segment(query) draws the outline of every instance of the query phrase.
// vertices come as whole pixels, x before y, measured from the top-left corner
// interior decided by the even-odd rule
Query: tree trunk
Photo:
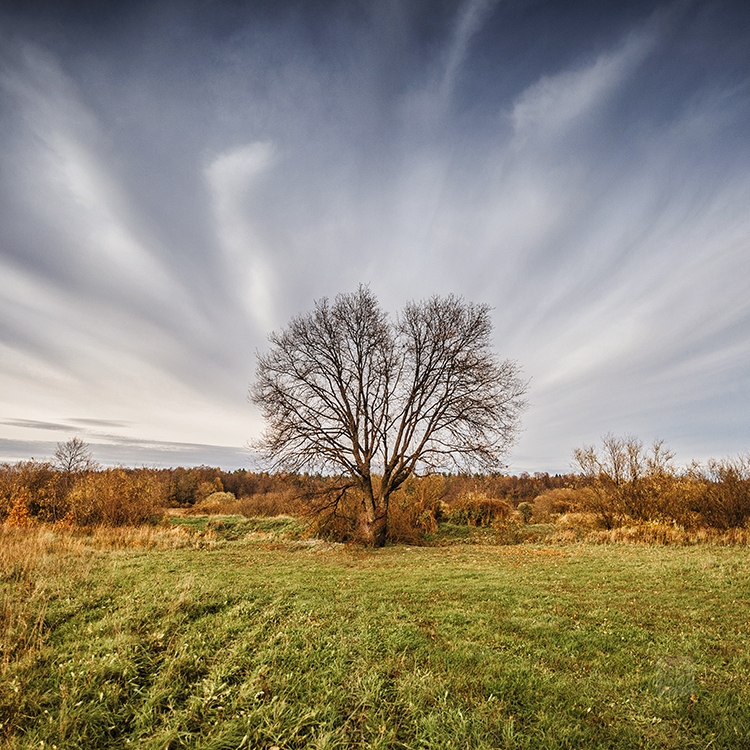
[[[374,547],[384,547],[387,535],[387,525],[388,497],[382,498],[376,497],[371,493],[365,492],[364,512],[361,519],[361,534],[362,540],[366,545]]]
[[[366,520],[364,526],[363,540],[368,546],[377,547],[384,547],[387,535],[387,520],[385,515],[377,517],[371,521]]]

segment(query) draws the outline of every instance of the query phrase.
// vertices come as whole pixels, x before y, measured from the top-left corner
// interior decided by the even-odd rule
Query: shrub
[[[513,508],[507,501],[478,492],[468,492],[457,499],[445,512],[446,519],[453,523],[474,526],[491,526],[495,521],[507,518],[512,513]]]
[[[399,490],[391,497],[387,538],[390,542],[399,543],[419,544],[425,541],[426,535],[434,533],[438,530],[437,520],[440,516],[442,499],[445,485],[445,478],[437,475],[422,477],[410,477]]]
[[[220,477],[216,475],[213,479],[199,482],[195,494],[196,502],[200,503],[205,501],[209,496],[223,494],[224,488]]]
[[[261,517],[294,516],[308,515],[311,510],[311,501],[307,501],[297,493],[290,490],[265,492],[242,497],[236,502],[236,512],[247,517]]]
[[[533,519],[538,522],[543,523],[550,521],[555,516],[570,512],[580,505],[580,496],[579,492],[571,488],[556,488],[537,496],[532,503],[533,509]]]
[[[520,514],[522,518],[524,523],[528,523],[531,521],[534,510],[534,506],[530,503],[525,501],[520,503],[517,508],[518,513]]]
[[[693,496],[693,511],[697,512],[705,525],[722,530],[744,527],[750,519],[750,455],[734,458],[709,461],[705,469],[693,466],[693,477],[701,487],[698,497]]]
[[[55,521],[60,519],[67,513],[67,504],[61,476],[50,463],[31,460],[12,464],[3,464],[0,468],[0,520],[6,518],[19,499],[22,495],[29,515],[47,521]]]
[[[215,514],[222,513],[232,513],[236,507],[237,501],[235,496],[232,492],[217,491],[210,494],[198,502],[193,507],[193,511],[197,513]]]
[[[648,452],[635,437],[620,438],[608,435],[603,438],[601,450],[591,446],[574,450],[574,459],[581,469],[580,509],[596,514],[606,529],[646,522],[671,525],[687,529],[709,528],[724,530],[745,528],[750,520],[750,455],[730,459],[710,460],[705,467],[693,463],[687,470],[678,473],[672,465],[673,453],[657,440]]]
[[[574,450],[573,457],[581,472],[581,479],[590,492],[586,497],[587,509],[597,514],[606,528],[611,529],[623,524],[626,519],[651,520],[660,517],[661,488],[672,481],[676,473],[672,463],[674,455],[661,441],[655,441],[649,449],[645,449],[642,442],[634,436],[618,437],[608,433],[602,440],[601,448],[586,446]]]
[[[156,520],[160,515],[166,500],[161,483],[154,481],[154,477],[145,471],[129,472],[120,468],[91,473],[81,478],[68,495],[69,517],[75,525],[86,526],[102,525],[109,526],[135,525]]]
[[[15,501],[10,511],[5,520],[5,526],[13,528],[23,528],[31,525],[34,520],[29,512],[28,499],[25,492],[21,491],[16,497]]]
[[[312,534],[331,541],[340,542],[347,542],[358,541],[361,533],[356,522],[361,517],[360,510],[362,499],[360,492],[356,489],[348,488],[337,491],[332,488],[330,494],[317,497],[308,508],[308,513],[313,519],[310,529]],[[337,503],[332,501],[338,497]]]

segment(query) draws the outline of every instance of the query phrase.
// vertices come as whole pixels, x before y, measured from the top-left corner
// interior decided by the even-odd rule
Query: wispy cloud
[[[72,273],[88,276],[104,266],[121,285],[124,280],[143,293],[154,295],[174,292],[168,272],[136,237],[128,224],[126,198],[116,183],[111,164],[103,167],[95,150],[106,150],[106,140],[95,117],[84,103],[73,82],[64,74],[51,56],[32,44],[24,44],[19,47],[18,68],[3,73],[0,82],[6,92],[12,94],[25,127],[25,139],[31,148],[24,149],[25,164],[17,173],[19,188],[35,198],[31,204],[38,213],[38,219],[65,231],[67,258]]]
[[[130,426],[128,422],[111,420],[96,418],[74,418],[70,417],[67,421],[71,423],[78,424],[86,427],[97,428],[121,428]]]
[[[143,466],[157,468],[204,465],[221,467],[227,470],[258,468],[258,461],[248,450],[238,447],[208,444],[152,441],[106,443],[92,442],[87,444],[95,460],[106,467],[119,466]],[[54,441],[15,440],[0,438],[0,462],[26,461],[32,458],[42,461],[53,459],[57,445]]]
[[[0,424],[14,427],[18,427],[36,430],[41,430],[46,431],[50,430],[55,431],[65,431],[67,432],[71,430],[71,425],[63,423],[51,422],[46,422],[35,420],[16,419],[14,420],[4,420],[0,422]]]
[[[258,142],[224,152],[211,161],[204,171],[212,191],[214,212],[217,224],[217,233],[225,256],[226,270],[238,300],[258,326],[261,331],[269,330],[274,324],[273,301],[276,286],[261,238],[253,229],[247,202],[252,200],[251,190],[254,182],[272,167],[273,149],[270,143]]]
[[[497,5],[498,0],[465,0],[458,12],[446,54],[446,60],[439,88],[439,99],[444,109],[448,105],[453,94],[461,67],[466,57],[472,37],[479,31],[484,21]]]
[[[651,13],[633,5],[523,4],[470,0],[445,6],[382,4],[350,14],[338,3],[232,14],[227,4],[166,6],[123,27],[100,19],[96,34],[71,20],[48,35],[44,15],[7,15],[0,74],[0,410],[6,440],[55,439],[67,425],[104,444],[189,443],[243,446],[260,428],[259,416],[244,401],[256,347],[263,348],[266,333],[318,299],[369,281],[388,309],[436,292],[454,292],[494,305],[498,351],[519,360],[532,380],[531,405],[514,466],[527,469],[565,469],[571,448],[611,430],[663,436],[687,458],[738,450],[750,440],[743,387],[750,387],[750,312],[745,281],[750,275],[750,84],[750,10],[735,2],[666,5]]]
[[[567,129],[585,127],[587,118],[591,117],[616,90],[617,86],[642,63],[657,41],[653,34],[633,33],[628,36],[618,49],[598,56],[593,63],[543,76],[519,96],[513,104],[511,118],[516,138],[525,143],[528,138],[543,139],[562,136]]]

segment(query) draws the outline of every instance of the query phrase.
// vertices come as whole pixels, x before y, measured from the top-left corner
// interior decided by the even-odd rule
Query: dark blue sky
[[[498,353],[519,361],[532,381],[524,434],[509,462],[512,470],[567,470],[572,448],[610,431],[665,438],[683,461],[746,451],[750,445],[750,40],[750,5],[745,2],[475,2],[278,2],[6,3],[0,15],[0,460],[51,454],[55,442],[77,434],[91,443],[98,458],[110,462],[244,464],[244,445],[262,426],[245,395],[264,336],[318,299],[368,283],[393,313],[409,299],[450,292],[493,305]]]

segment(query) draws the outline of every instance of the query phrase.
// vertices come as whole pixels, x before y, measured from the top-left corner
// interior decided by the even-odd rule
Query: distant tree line
[[[661,441],[646,447],[638,438],[606,435],[599,446],[584,446],[573,451],[576,472],[560,475],[542,473],[513,475],[495,474],[476,475],[439,473],[410,477],[393,496],[388,540],[418,543],[437,530],[438,522],[488,527],[511,523],[549,523],[566,519],[609,530],[634,524],[663,524],[682,529],[741,529],[750,527],[750,456],[714,460],[681,468],[675,467],[673,454]],[[26,461],[0,465],[0,522],[14,527],[43,522],[78,527],[101,525],[117,526],[157,522],[170,507],[197,514],[241,514],[249,517],[287,515],[309,518],[313,532],[340,541],[357,541],[359,497],[350,488],[343,496],[337,476],[224,470],[207,466],[164,469],[142,468],[101,468],[93,460],[84,444],[63,444],[54,461]]]
[[[33,460],[0,464],[0,522],[19,525],[33,521],[79,525],[127,525],[155,521],[169,508],[179,508],[189,512],[234,511],[248,515],[293,515],[319,517],[320,529],[341,525],[346,516],[346,501],[339,507],[335,518],[328,518],[326,510],[331,492],[339,486],[335,477],[301,474],[258,472],[243,469],[231,471],[205,466],[162,469],[146,468],[101,468],[92,458],[84,443],[76,439],[60,445],[54,461]],[[572,477],[546,474],[498,476],[444,475],[412,479],[403,490],[401,504],[407,500],[427,512],[440,519],[440,505],[456,505],[467,496],[501,500],[512,508],[549,490],[570,485]],[[493,513],[478,511],[477,519],[492,520]]]

